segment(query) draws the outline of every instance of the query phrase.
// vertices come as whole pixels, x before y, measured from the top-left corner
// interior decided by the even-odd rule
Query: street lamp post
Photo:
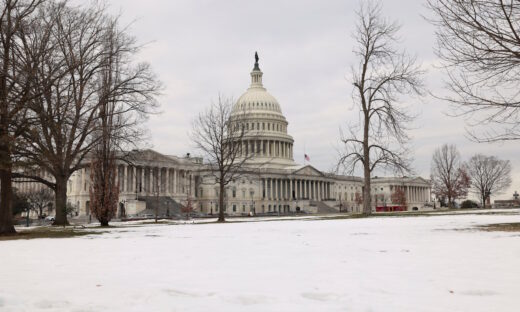
[[[251,204],[250,211],[252,211],[253,216],[256,215],[256,211],[255,210],[253,196],[254,198],[254,190],[251,190],[250,193],[251,200]]]
[[[156,197],[156,201],[155,214],[155,223],[159,222],[158,221],[158,216],[159,200],[159,193],[157,190],[155,193]]]

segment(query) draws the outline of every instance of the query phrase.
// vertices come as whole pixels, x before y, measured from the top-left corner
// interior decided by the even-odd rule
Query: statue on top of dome
[[[255,50],[255,61],[254,70],[259,71],[259,69],[260,71],[258,62],[259,60],[258,53]]]

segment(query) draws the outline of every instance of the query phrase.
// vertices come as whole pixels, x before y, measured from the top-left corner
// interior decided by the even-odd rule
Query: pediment
[[[175,159],[169,156],[160,153],[150,149],[145,149],[147,150],[139,150],[131,151],[128,157],[131,162],[139,163],[144,162],[150,162],[173,163],[178,163]]]
[[[322,172],[313,167],[309,165],[306,166],[293,172],[293,174],[300,175],[310,176],[323,177],[324,175]]]
[[[425,179],[421,177],[416,177],[411,180],[411,181],[415,183],[430,184],[430,181]]]

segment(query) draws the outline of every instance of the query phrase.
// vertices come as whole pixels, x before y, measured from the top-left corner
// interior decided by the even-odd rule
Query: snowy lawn
[[[520,311],[520,232],[490,232],[466,229],[485,224],[520,222],[520,215],[461,214],[417,217],[387,217],[362,219],[302,220],[286,220],[263,222],[237,222],[225,224],[150,225],[117,227],[104,234],[70,238],[0,241],[0,311],[265,311]]]

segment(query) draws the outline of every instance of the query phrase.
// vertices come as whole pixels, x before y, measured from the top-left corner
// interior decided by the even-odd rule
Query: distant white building
[[[263,74],[256,61],[251,76],[251,85],[234,106],[234,115],[247,110],[246,126],[255,132],[254,137],[244,137],[241,143],[244,156],[249,158],[243,169],[242,176],[227,187],[225,197],[225,212],[230,215],[280,213],[303,211],[309,213],[320,213],[341,211],[360,212],[362,207],[363,179],[358,177],[337,175],[322,172],[310,165],[297,164],[294,160],[293,151],[294,140],[288,132],[288,123],[277,100],[264,88],[262,80]],[[209,167],[199,158],[164,155],[152,150],[130,151],[130,163],[121,163],[118,167],[121,207],[119,214],[124,212],[127,216],[147,214],[151,205],[158,205],[163,213],[174,212],[191,197],[196,211],[206,214],[215,214],[218,210],[218,187],[209,171]],[[378,207],[395,206],[392,202],[392,194],[396,188],[403,188],[407,198],[407,210],[417,210],[428,209],[431,205],[430,185],[429,181],[419,177],[413,178],[373,178],[372,183],[374,212]],[[81,215],[89,215],[89,169],[84,169],[74,174],[69,183],[68,198],[70,202],[77,206]]]

